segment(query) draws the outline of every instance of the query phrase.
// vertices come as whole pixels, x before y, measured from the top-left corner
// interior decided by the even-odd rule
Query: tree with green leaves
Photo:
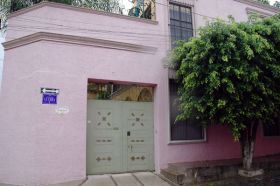
[[[49,0],[47,1],[77,6],[89,8],[97,10],[105,11],[109,12],[122,14],[122,10],[120,7],[119,0]],[[8,14],[9,14],[16,11],[33,5],[41,2],[44,0],[1,0],[0,3],[0,17],[2,24],[2,32],[5,32],[7,25],[7,18]]]
[[[279,1],[275,1],[276,2],[272,5],[275,6],[273,7],[280,8],[280,2]]]
[[[237,23],[231,19],[230,23],[219,20],[210,23],[200,31],[199,37],[191,39],[189,42],[180,42],[173,52],[174,66],[177,70],[178,81],[180,85],[179,93],[180,97],[180,107],[181,113],[177,118],[178,120],[190,118],[198,120],[201,124],[206,126],[215,123],[229,126],[232,132],[234,139],[240,142],[243,161],[243,168],[247,170],[251,169],[257,130],[260,123],[265,124],[273,123],[273,118],[279,114],[280,106],[280,15],[278,15],[251,23]]]
[[[256,0],[259,2],[266,5],[270,5],[270,1],[268,0]],[[279,1],[275,1],[273,5],[274,7],[279,8],[280,8],[280,2]]]
[[[6,25],[7,21],[7,17],[11,10],[11,0],[4,0],[0,1],[0,16],[1,22],[0,27],[2,32],[4,32],[6,30],[7,24]]]
[[[268,0],[256,0],[259,2],[266,5],[270,5],[270,1]],[[275,1],[273,5],[274,7],[279,8],[280,8],[280,2],[279,1]]]
[[[7,25],[7,18],[8,14],[33,5],[34,4],[40,3],[43,0],[1,0],[0,5],[0,16],[2,24],[1,26],[3,33],[6,29]],[[49,1],[61,3],[68,4],[72,4],[73,0],[49,0]]]
[[[80,0],[80,2],[81,6],[103,11],[115,13],[122,14],[122,9],[120,7],[119,0]]]
[[[270,1],[268,0],[257,0],[258,2],[268,5],[270,5]]]

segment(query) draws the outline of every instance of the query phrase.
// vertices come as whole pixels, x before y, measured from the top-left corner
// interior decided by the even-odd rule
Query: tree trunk
[[[242,155],[243,165],[243,169],[247,170],[251,170],[252,168],[252,164],[255,147],[255,143],[257,130],[259,122],[257,121],[251,121],[253,122],[249,122],[246,126],[246,129],[243,130],[240,139],[241,151]]]

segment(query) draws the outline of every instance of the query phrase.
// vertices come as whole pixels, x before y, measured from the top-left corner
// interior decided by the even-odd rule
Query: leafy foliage
[[[177,119],[195,118],[203,123],[207,124],[213,121],[230,126],[235,139],[239,139],[242,131],[244,130],[250,121],[255,120],[267,121],[280,112],[280,15],[279,15],[252,23],[237,23],[233,21],[230,24],[220,20],[210,23],[200,31],[200,37],[194,38],[188,42],[181,42],[177,48],[173,51],[173,58],[178,69],[177,73],[181,86],[180,90],[181,112]]]
[[[47,1],[54,2],[65,4],[72,5],[72,3],[75,1],[71,0],[49,0]]]
[[[268,0],[257,0],[258,2],[268,5],[270,5],[270,1]],[[273,5],[274,7],[279,8],[280,8],[280,2],[279,1],[275,1]]]
[[[81,6],[91,8],[96,10],[100,10],[108,12],[117,13],[122,14],[122,11],[120,7],[119,0],[80,0],[80,4]]]
[[[5,31],[6,29],[7,23],[6,25],[7,20],[7,16],[10,12],[11,7],[11,3],[10,0],[4,0],[0,1],[0,12],[1,26],[0,24],[1,31]]]
[[[280,2],[278,1],[274,1],[276,2],[272,5],[275,7],[280,8]]]
[[[256,0],[259,2],[265,4],[270,5],[270,1],[268,0]]]
[[[53,2],[71,5],[82,7],[85,7],[93,9],[122,14],[122,10],[120,7],[119,0],[49,0],[47,1]],[[2,32],[5,32],[7,25],[7,18],[8,14],[9,14],[16,11],[33,5],[42,2],[42,0],[1,0],[0,3],[0,18],[2,22]]]

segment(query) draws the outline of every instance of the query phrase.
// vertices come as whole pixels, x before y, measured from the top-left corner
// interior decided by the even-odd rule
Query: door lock
[[[130,136],[131,134],[131,132],[129,131],[127,131],[127,136]]]

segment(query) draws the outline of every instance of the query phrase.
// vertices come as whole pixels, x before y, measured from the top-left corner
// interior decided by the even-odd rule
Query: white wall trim
[[[98,39],[87,37],[68,35],[53,33],[42,32],[38,32],[33,34],[16,39],[8,41],[4,43],[3,44],[5,50],[8,50],[41,41],[49,41],[53,42],[64,43],[89,46],[107,48],[121,50],[137,52],[144,53],[149,53],[153,54],[157,52],[157,48],[149,46],[140,45],[127,43],[108,40]]]

